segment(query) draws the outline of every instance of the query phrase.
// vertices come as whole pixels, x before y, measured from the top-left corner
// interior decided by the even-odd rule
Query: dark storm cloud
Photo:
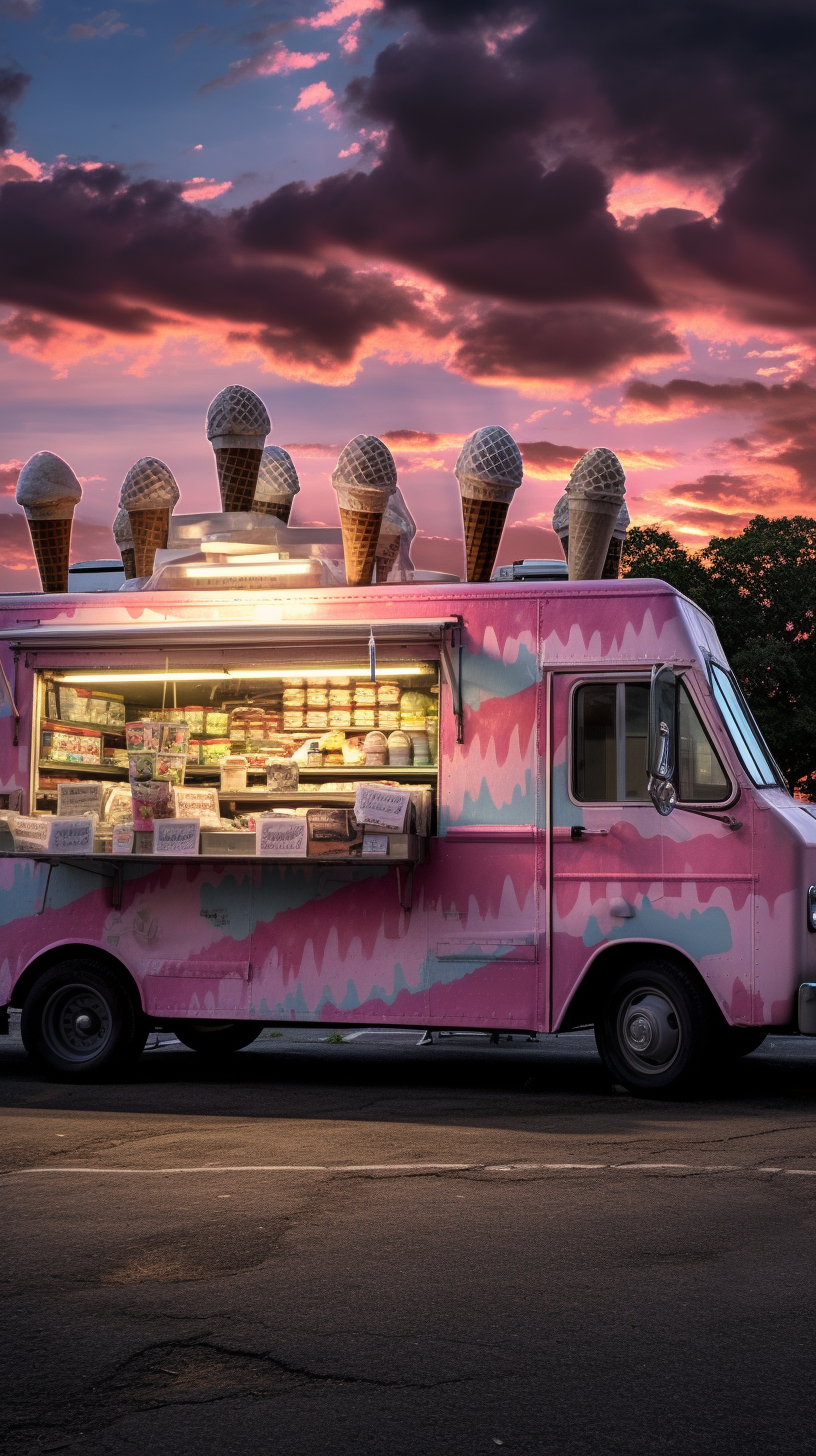
[[[25,330],[25,314],[42,312],[124,334],[147,335],[178,313],[205,319],[223,319],[260,329],[283,357],[331,363],[350,358],[362,337],[379,325],[412,320],[419,310],[411,288],[396,288],[383,275],[358,273],[334,263],[308,273],[291,264],[272,265],[242,250],[233,218],[224,218],[182,202],[178,186],[151,181],[132,184],[120,169],[108,166],[92,169],[66,168],[44,183],[8,183],[0,193],[0,271],[3,298],[23,311],[11,327]]]
[[[679,340],[659,321],[637,313],[585,308],[516,312],[494,307],[478,323],[458,329],[460,343],[453,364],[465,376],[475,378],[529,378],[590,377],[634,357],[683,354]]]
[[[380,328],[408,322],[440,335],[456,327],[459,343],[452,367],[477,378],[592,378],[637,359],[672,354],[680,347],[661,316],[680,286],[689,310],[727,299],[738,317],[805,330],[816,320],[816,0],[620,0],[538,0],[519,8],[441,0],[408,7],[387,0],[387,9],[413,27],[377,56],[370,74],[349,84],[342,104],[355,127],[386,134],[371,168],[283,186],[245,211],[215,214],[181,201],[178,187],[158,182],[131,183],[118,168],[66,169],[41,184],[9,183],[0,195],[0,297],[29,315],[58,316],[137,336],[158,329],[169,314],[223,319],[240,339],[248,331],[275,355],[327,368],[354,355],[362,340]],[[619,171],[662,171],[715,183],[725,194],[716,218],[665,210],[635,226],[619,227],[607,209],[608,189]],[[434,312],[411,290],[366,267],[381,262],[434,279],[448,291]],[[7,71],[5,101],[17,100],[26,77]]]
[[[8,118],[8,111],[20,100],[31,80],[30,76],[14,63],[0,67],[0,149],[8,148],[16,132],[15,124]]]

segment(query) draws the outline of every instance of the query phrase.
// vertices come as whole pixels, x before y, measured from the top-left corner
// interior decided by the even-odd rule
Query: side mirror
[[[648,792],[657,811],[663,816],[669,815],[675,807],[676,795],[672,780],[675,768],[676,706],[677,679],[670,667],[653,667],[651,675],[647,756]]]

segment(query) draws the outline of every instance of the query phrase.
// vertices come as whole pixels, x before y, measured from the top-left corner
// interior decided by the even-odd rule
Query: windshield
[[[726,726],[743,766],[754,784],[759,787],[778,787],[782,780],[738,685],[731,673],[711,661],[710,669],[713,692]]]

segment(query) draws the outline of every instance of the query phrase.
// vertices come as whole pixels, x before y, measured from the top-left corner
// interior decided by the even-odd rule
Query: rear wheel
[[[256,1040],[263,1028],[258,1024],[244,1021],[229,1021],[198,1020],[175,1023],[173,1029],[179,1040],[190,1049],[208,1056],[220,1056],[241,1050]]]
[[[21,1034],[26,1050],[42,1066],[67,1080],[102,1079],[115,1077],[132,1068],[144,1048],[148,1025],[135,996],[120,979],[98,964],[77,958],[58,963],[40,976],[27,995],[22,1009]]]
[[[596,1040],[604,1063],[614,1079],[635,1093],[656,1096],[682,1095],[695,1089],[712,1065],[717,1043],[715,1017],[705,998],[705,992],[692,975],[673,963],[656,958],[639,962],[637,966],[617,976],[606,993],[596,1025]]]

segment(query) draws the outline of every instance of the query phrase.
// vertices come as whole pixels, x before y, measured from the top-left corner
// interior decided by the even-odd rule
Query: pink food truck
[[[40,1063],[66,1078],[121,1074],[139,1055],[149,1028],[172,1029],[189,1047],[215,1054],[247,1046],[266,1025],[381,1025],[540,1033],[594,1026],[601,1055],[614,1080],[639,1093],[662,1095],[690,1087],[714,1061],[752,1051],[770,1028],[816,1032],[816,809],[792,799],[738,689],[709,618],[670,586],[655,580],[531,580],[513,571],[486,583],[418,580],[352,588],[320,584],[235,591],[228,582],[128,592],[6,596],[0,605],[0,803],[2,807],[0,1007],[21,1008],[24,1043]],[[131,762],[151,752],[153,794],[138,802]],[[268,752],[288,732],[299,747],[286,763]],[[359,748],[382,725],[383,749]],[[184,765],[158,768],[162,751]]]

